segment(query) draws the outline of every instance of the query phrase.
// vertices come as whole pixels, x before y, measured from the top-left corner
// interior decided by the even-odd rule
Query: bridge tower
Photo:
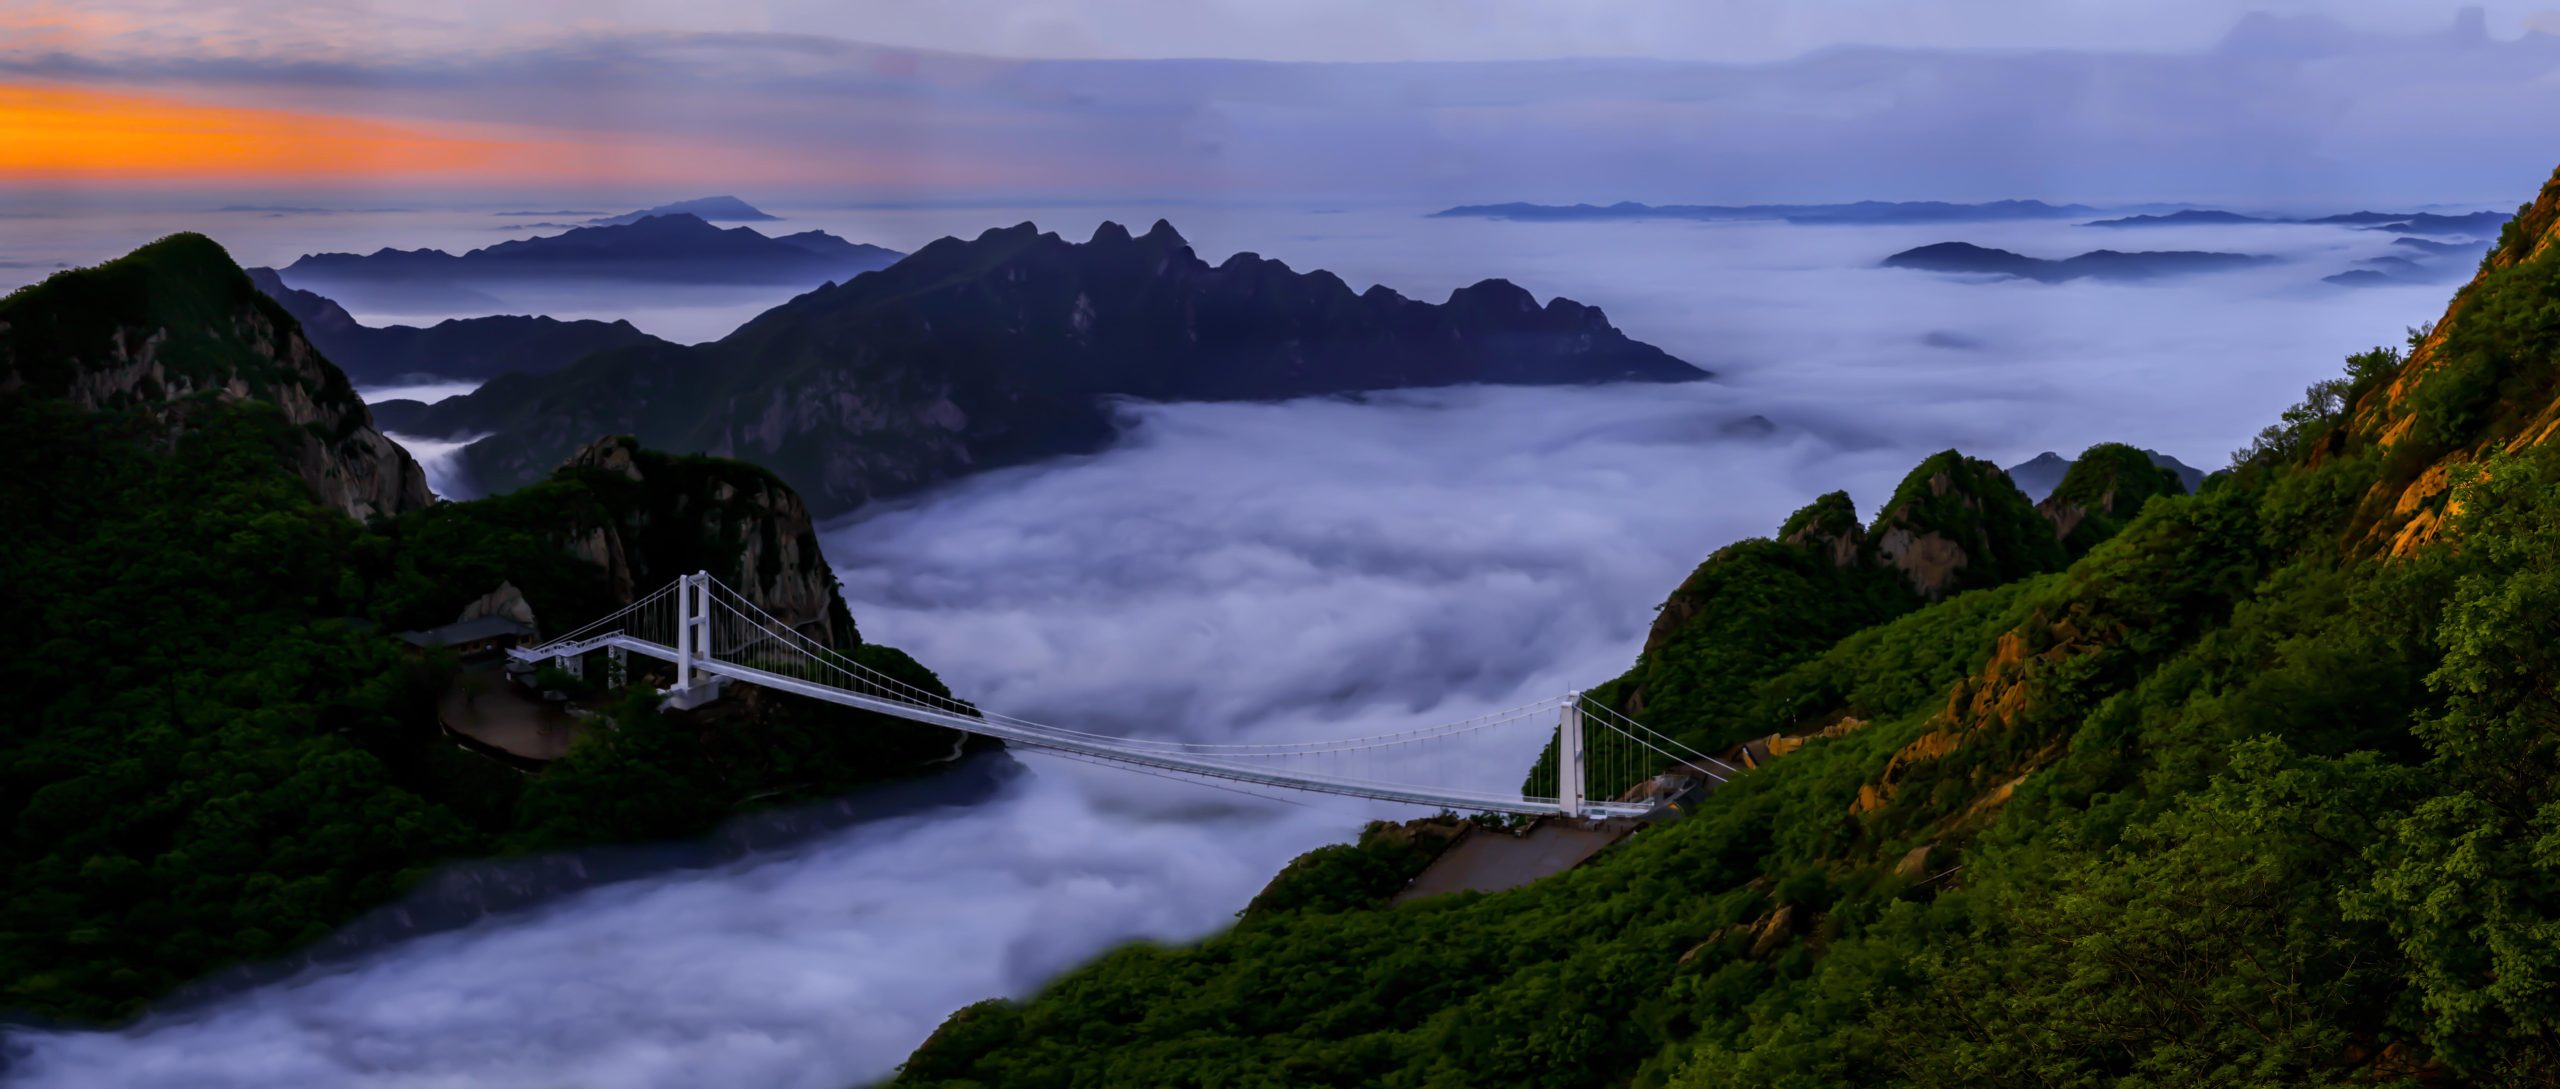
[[[1568,693],[1561,707],[1557,738],[1557,767],[1559,779],[1558,808],[1562,815],[1569,818],[1577,818],[1583,815],[1584,799],[1583,745],[1584,741],[1583,717],[1580,692]]]
[[[666,698],[662,706],[680,709],[693,709],[718,698],[727,678],[699,670],[696,663],[710,656],[709,617],[711,576],[704,570],[680,577],[677,589],[676,661],[677,683],[663,693]]]

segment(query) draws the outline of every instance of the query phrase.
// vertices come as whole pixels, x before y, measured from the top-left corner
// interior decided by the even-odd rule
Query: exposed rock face
[[[707,570],[785,624],[830,646],[850,646],[860,641],[832,570],[821,552],[810,513],[798,495],[770,474],[745,463],[704,458],[679,458],[644,449],[629,436],[600,439],[578,450],[558,471],[587,482],[600,497],[609,516],[602,523],[572,526],[563,536],[562,547],[607,571],[616,595],[626,602],[694,570]]]
[[[1755,924],[1752,931],[1753,941],[1746,955],[1753,960],[1763,958],[1794,936],[1795,906],[1782,904]]]
[[[1454,292],[1440,305],[1411,300],[1380,286],[1356,293],[1337,277],[1242,253],[1210,266],[1167,223],[1139,236],[1107,223],[1085,244],[1070,243],[1027,224],[933,243],[890,268],[816,290],[763,314],[718,343],[682,349],[645,346],[600,354],[550,376],[501,378],[473,394],[423,409],[403,429],[437,435],[492,433],[464,454],[475,480],[500,489],[528,483],[596,434],[632,433],[652,447],[736,457],[770,467],[828,514],[983,468],[1101,447],[1115,432],[1109,396],[1165,400],[1248,400],[1471,383],[1551,384],[1702,379],[1705,373],[1618,332],[1600,311],[1562,298],[1543,303],[1511,283],[1491,279]]]
[[[2092,447],[2072,464],[2050,495],[2036,505],[2035,510],[2053,525],[2055,534],[2071,557],[2080,555],[2116,532],[2154,496],[2186,494],[2181,474],[2160,465],[2149,453],[2124,444],[2108,443]]]
[[[532,608],[512,582],[502,582],[496,589],[467,605],[456,619],[458,623],[490,616],[501,616],[539,630],[539,623]]]
[[[1835,567],[1847,568],[1861,563],[1865,559],[1867,538],[1864,528],[1859,525],[1854,505],[1845,491],[1836,491],[1824,495],[1792,516],[1781,528],[1779,539],[1784,543],[1813,548],[1827,557]]]
[[[291,316],[259,292],[219,246],[200,235],[179,233],[97,267],[65,272],[0,303],[0,391],[23,389],[99,411],[139,410],[158,419],[172,439],[183,428],[191,404],[256,401],[276,406],[295,437],[287,461],[321,501],[359,519],[413,509],[434,501],[417,462],[377,430],[343,374],[315,349]]]
[[[1915,591],[1930,599],[2062,567],[2067,559],[2049,527],[1997,465],[1948,450],[1926,460],[1906,478],[1869,533],[1877,561],[1902,573]]]
[[[2404,365],[2358,397],[2318,457],[2377,446],[2386,453],[2384,474],[2363,499],[2351,537],[2367,549],[2405,555],[2443,535],[2457,469],[2499,454],[2529,448],[2560,436],[2560,371],[2537,330],[2548,327],[2547,301],[2560,266],[2560,172],[2508,222],[2475,277],[2455,295],[2441,318],[2414,344]]]

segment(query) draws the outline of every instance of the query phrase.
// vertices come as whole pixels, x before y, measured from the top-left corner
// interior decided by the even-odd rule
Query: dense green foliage
[[[1190,949],[1122,949],[1024,1002],[971,1006],[914,1055],[899,1080],[910,1085],[1912,1086],[2349,1085],[2430,1080],[2547,1086],[2560,1061],[2560,630],[2560,446],[2546,444],[2460,472],[2448,540],[2384,562],[2337,545],[2400,452],[2337,440],[2344,406],[2399,371],[2398,352],[2375,352],[2297,413],[2299,430],[2195,497],[2162,488],[2062,572],[2021,576],[1862,626],[1809,652],[1751,622],[1684,623],[1619,684],[1646,682],[1648,722],[1690,738],[1734,737],[1821,721],[1863,721],[1735,781],[1679,822],[1650,829],[1577,870],[1516,890],[1377,909],[1348,900],[1259,913]],[[1748,588],[1828,611],[1806,550],[1749,541],[1694,575],[1747,614]],[[2520,411],[2502,397],[2480,425]]]
[[[475,849],[474,830],[418,791],[445,773],[418,734],[432,737],[432,678],[385,636],[340,619],[363,611],[341,563],[363,529],[311,500],[297,479],[277,469],[286,428],[271,410],[249,407],[207,414],[166,459],[144,453],[129,421],[11,394],[1,397],[1,502],[14,527],[0,538],[0,606],[20,621],[0,627],[0,682],[13,701],[0,741],[0,809],[10,824],[0,895],[0,1005],[85,1017],[111,1016],[216,964],[277,953],[392,895],[424,863]]]
[[[1862,565],[1840,566],[1815,547],[1768,540],[1748,540],[1726,547],[1695,571],[1667,604],[1638,666],[1622,677],[1591,689],[1591,696],[1650,723],[1668,724],[1670,734],[1693,747],[1712,751],[1769,731],[1746,717],[1754,684],[1826,649],[1845,636],[1916,606],[1917,598],[1893,571]]]
[[[1429,863],[1469,829],[1469,823],[1445,812],[1440,818],[1399,825],[1373,821],[1354,844],[1323,847],[1293,860],[1245,909],[1244,916],[1331,911],[1378,906],[1405,887]]]
[[[282,463],[294,436],[273,410],[254,401],[201,409],[167,455],[153,453],[142,414],[88,414],[58,401],[0,394],[0,427],[18,439],[0,448],[0,502],[14,530],[0,537],[0,607],[23,621],[0,629],[0,684],[13,698],[0,730],[0,812],[10,824],[0,882],[0,1007],[83,1019],[112,1018],[215,966],[284,953],[390,898],[434,864],[452,858],[696,832],[745,806],[824,795],[952,755],[955,734],[805,700],[747,695],[684,716],[660,715],[638,698],[553,767],[530,777],[444,741],[434,710],[453,663],[409,654],[388,630],[449,620],[465,601],[510,578],[548,615],[574,621],[615,605],[601,570],[559,547],[564,531],[633,503],[670,502],[614,474],[567,474],[504,500],[445,505],[365,526],[318,504]],[[934,675],[890,647],[851,648],[863,663],[940,692]],[[678,544],[660,541],[664,563],[692,562]]]

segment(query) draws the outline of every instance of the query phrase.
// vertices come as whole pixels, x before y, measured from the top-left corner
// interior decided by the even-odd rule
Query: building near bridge
[[[434,628],[400,633],[399,638],[413,646],[422,649],[445,648],[466,659],[502,653],[506,650],[521,645],[535,633],[532,626],[510,617],[491,615],[464,620]]]

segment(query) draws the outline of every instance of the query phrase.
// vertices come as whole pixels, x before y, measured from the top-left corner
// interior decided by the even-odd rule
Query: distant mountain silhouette
[[[722,229],[690,214],[652,216],[627,224],[575,228],[559,234],[503,242],[457,255],[434,249],[405,250],[383,249],[370,254],[328,253],[305,255],[279,271],[290,284],[326,291],[326,281],[408,281],[457,283],[563,279],[611,279],[709,283],[817,283],[887,266],[901,256],[897,251],[851,242],[815,230],[776,239],[744,227]]]
[[[771,221],[780,218],[766,213],[733,196],[722,195],[685,200],[619,215],[590,220],[591,225],[616,225],[632,223],[654,216],[689,214],[710,222],[750,222]]]
[[[2140,280],[2232,269],[2267,263],[2274,258],[2257,255],[2195,251],[2164,251],[2126,252],[2099,250],[2060,260],[2035,258],[2008,251],[1959,242],[1946,242],[1911,249],[1886,257],[1882,266],[1938,272],[1991,274],[2049,282],[2059,282],[2084,278],[2115,280]]]
[[[2476,258],[2482,255],[2490,248],[2488,244],[2479,242],[2442,242],[2416,237],[2402,237],[2393,240],[2393,245],[2411,249],[2434,256],[2462,255]]]
[[[1431,214],[1436,218],[1492,218],[1518,220],[1598,220],[1669,218],[1711,220],[1780,220],[1802,224],[1892,224],[2065,218],[2095,214],[2102,210],[2082,204],[2055,205],[2036,200],[2007,200],[1983,203],[1861,201],[1836,204],[1660,205],[1623,202],[1605,206],[1514,203],[1457,206]]]
[[[985,468],[1100,448],[1115,434],[1113,395],[1158,400],[1253,400],[1472,383],[1546,384],[1699,380],[1706,373],[1617,331],[1599,310],[1560,298],[1541,303],[1522,288],[1494,279],[1457,290],[1439,305],[1408,299],[1382,286],[1356,292],[1338,277],[1241,252],[1214,266],[1202,260],[1167,222],[1138,237],[1110,222],[1080,245],[1028,224],[934,242],[888,269],[800,296],[753,319],[723,340],[690,348],[649,345],[600,353],[552,374],[505,377],[435,406],[384,410],[408,433],[442,436],[493,433],[464,451],[468,471],[484,486],[505,489],[535,479],[599,434],[633,434],[660,448],[737,456],[765,465],[799,488],[823,515]]]
[[[2325,277],[2322,282],[2338,286],[2369,287],[2408,284],[2439,284],[2463,278],[2474,271],[2478,261],[2489,249],[2489,244],[2481,241],[2442,242],[2424,238],[2403,236],[2393,239],[2393,253],[2358,261],[2358,267]]]
[[[647,344],[666,344],[623,321],[562,321],[540,316],[498,316],[452,319],[425,328],[402,325],[371,327],[360,324],[339,304],[319,294],[287,286],[272,268],[247,269],[255,286],[295,318],[312,344],[355,383],[370,385],[424,379],[486,379],[509,373],[545,374],[599,350]]]
[[[2353,221],[2337,218],[2310,222],[2353,222],[2366,223],[2365,229],[2420,235],[2477,237],[2485,241],[2494,237],[2511,216],[2507,213],[2484,211],[2459,215],[2424,213],[2401,216],[2387,216],[2373,221],[2361,220]]]
[[[2249,215],[2214,209],[2189,209],[2165,214],[2153,214],[2092,221],[2081,225],[2093,227],[2129,227],[2211,225],[2292,222],[2288,220]]]
[[[2031,500],[2042,501],[2059,485],[2076,461],[2052,451],[2045,451],[2034,458],[2004,470],[2015,485]],[[2174,472],[2189,493],[2196,491],[2207,475],[2205,471],[2185,464],[2172,456],[2145,448],[2140,451],[2155,465]]]
[[[2338,225],[2415,234],[2492,236],[2510,217],[2508,213],[2487,211],[2449,215],[2434,213],[2400,213],[2361,211],[2314,217],[2291,217],[2250,215],[2215,209],[2190,209],[2165,214],[2139,215],[2086,222],[2081,226],[2119,228],[2242,224],[2249,223]]]

